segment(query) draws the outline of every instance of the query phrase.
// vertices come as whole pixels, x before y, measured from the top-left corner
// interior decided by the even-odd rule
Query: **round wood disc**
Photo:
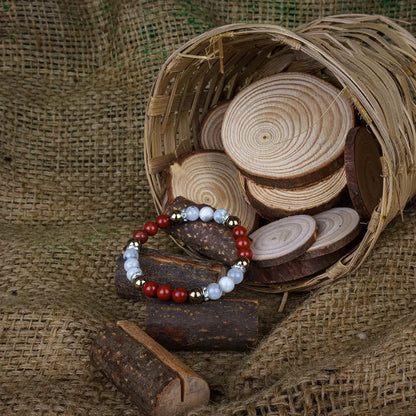
[[[345,165],[348,189],[354,207],[362,219],[369,219],[373,211],[380,201],[383,193],[383,185],[382,168],[380,159],[382,155],[381,148],[376,138],[364,127],[357,127],[350,130],[347,136],[345,148]]]
[[[215,150],[219,150],[224,151],[221,135],[221,129],[224,116],[227,109],[231,101],[226,101],[221,103],[220,103],[209,111],[205,117],[202,124],[199,137],[199,142],[202,149]]]
[[[342,167],[345,138],[354,123],[353,109],[345,96],[334,86],[313,75],[296,72],[288,72],[275,75],[256,81],[237,94],[226,111],[222,126],[222,137],[224,149],[239,169],[246,175],[262,185],[284,188],[302,187],[323,179]]]
[[[260,185],[248,178],[243,179],[243,187],[248,200],[251,206],[263,217],[269,220],[273,220],[291,215],[304,214],[312,215],[330,208],[336,204],[339,200],[342,192],[345,188],[346,184],[345,168],[341,168],[333,174],[314,184],[299,188],[289,189],[273,188]]]
[[[253,253],[253,260],[258,267],[268,267],[278,265],[294,259],[306,251],[313,243],[316,239],[317,229],[317,223],[313,217],[306,215],[298,215],[281,219],[268,224],[254,231],[250,236],[252,240],[251,249]]]

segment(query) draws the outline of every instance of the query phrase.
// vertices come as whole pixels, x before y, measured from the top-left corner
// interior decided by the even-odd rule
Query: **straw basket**
[[[234,24],[215,29],[198,36],[175,51],[164,64],[153,86],[147,108],[145,127],[145,162],[153,198],[158,211],[162,212],[165,202],[165,168],[182,154],[198,147],[197,135],[200,124],[208,110],[220,101],[232,98],[237,92],[259,78],[289,68],[292,60],[302,72],[319,70],[322,76],[342,89],[378,140],[382,148],[383,192],[380,204],[373,212],[365,234],[356,250],[319,275],[287,285],[270,287],[275,291],[301,290],[320,286],[336,279],[359,267],[371,251],[380,234],[390,221],[403,210],[406,204],[416,193],[416,133],[415,129],[416,107],[414,102],[416,95],[416,39],[398,24],[382,16],[358,15],[339,15],[316,20],[293,31],[275,25],[247,24]]]

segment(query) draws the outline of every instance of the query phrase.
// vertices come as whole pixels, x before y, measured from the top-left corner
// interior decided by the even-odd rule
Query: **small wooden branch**
[[[156,299],[149,299],[146,303],[146,332],[161,344],[169,349],[190,350],[226,350],[243,351],[256,345],[258,334],[258,301],[251,299],[238,299],[232,298],[206,302],[198,305],[165,303]]]
[[[179,416],[198,406],[207,404],[209,400],[209,388],[206,382],[196,373],[171,354],[133,323],[126,321],[119,321],[117,325],[110,325],[100,332],[91,347],[91,358],[94,364],[125,394],[147,415],[160,416]]]

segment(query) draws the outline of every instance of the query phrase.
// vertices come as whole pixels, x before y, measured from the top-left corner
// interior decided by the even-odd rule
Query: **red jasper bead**
[[[158,289],[158,285],[156,282],[152,281],[147,281],[143,286],[143,293],[148,297],[155,297]]]
[[[177,303],[185,303],[188,297],[188,293],[186,289],[182,287],[178,287],[174,289],[172,293],[172,300]]]
[[[166,215],[159,215],[156,219],[156,223],[159,228],[164,228],[162,229],[169,227],[170,223],[170,218]]]
[[[248,259],[249,260],[251,260],[253,255],[252,251],[248,248],[240,248],[237,253],[237,257],[244,257]]]
[[[152,236],[156,234],[158,230],[158,227],[156,223],[152,222],[147,222],[144,226],[143,228],[148,234]]]
[[[138,230],[134,232],[133,237],[137,239],[142,243],[144,244],[148,239],[148,233],[146,231],[142,230]]]
[[[169,285],[165,284],[164,285],[160,285],[157,289],[157,297],[162,300],[169,300],[171,297],[172,292],[172,288]]]
[[[236,248],[239,249],[245,248],[249,248],[251,244],[251,240],[247,237],[238,237],[240,238],[236,239],[235,244]]]
[[[247,231],[245,227],[241,226],[237,226],[232,229],[232,234],[235,240],[241,237],[246,237],[247,235]]]

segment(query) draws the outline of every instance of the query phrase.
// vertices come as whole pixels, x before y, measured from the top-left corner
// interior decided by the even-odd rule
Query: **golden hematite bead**
[[[133,239],[128,240],[127,244],[125,248],[125,249],[130,247],[134,247],[140,249],[141,244],[139,240],[135,238],[131,238]]]
[[[183,220],[182,214],[181,211],[177,210],[174,210],[170,215],[170,221],[175,224],[178,224],[182,222]]]
[[[194,304],[201,303],[204,301],[204,297],[203,293],[202,288],[198,287],[194,288],[192,288],[188,293],[188,299],[190,303]]]
[[[245,257],[239,257],[236,262],[237,263],[233,263],[237,266],[241,266],[247,269],[250,263],[250,260]]]
[[[235,227],[240,225],[241,223],[238,217],[234,216],[230,216],[225,220],[225,224],[228,228],[232,229]]]
[[[142,289],[144,285],[147,281],[142,275],[136,275],[132,280],[132,282],[133,284],[136,289]]]

